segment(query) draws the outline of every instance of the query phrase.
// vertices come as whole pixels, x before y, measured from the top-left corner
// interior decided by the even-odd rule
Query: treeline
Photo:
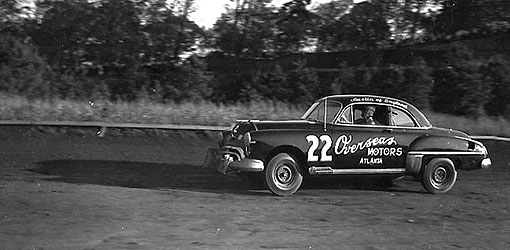
[[[450,46],[438,62],[428,62],[420,57],[413,58],[410,64],[383,64],[352,66],[341,64],[334,70],[330,69],[326,72],[316,68],[298,67],[293,70],[284,71],[279,65],[268,71],[248,71],[244,73],[230,73],[216,74],[214,79],[210,98],[216,101],[229,101],[234,102],[239,100],[245,102],[268,99],[296,104],[309,103],[315,99],[325,95],[348,93],[384,95],[404,99],[423,109],[458,115],[475,117],[485,115],[510,117],[510,62],[503,54],[497,54],[485,59],[476,58],[468,47],[460,44]]]
[[[385,50],[416,44],[509,34],[510,26],[506,1],[407,0],[403,2],[376,0],[355,4],[351,1],[335,1],[310,9],[308,0],[290,0],[280,8],[270,7],[271,0],[242,0],[220,17],[212,29],[205,30],[188,19],[193,7],[193,0],[65,0],[35,0],[35,6],[23,8],[19,0],[2,0],[0,7],[0,92],[34,98],[89,100],[132,101],[142,99],[160,103],[211,101],[217,103],[251,102],[261,100],[269,100],[294,104],[307,105],[315,99],[329,94],[356,93],[387,95],[408,100],[423,109],[468,116],[490,115],[510,117],[510,64],[503,54],[484,58],[476,57],[469,47],[458,45],[450,46],[440,60],[432,62],[427,58],[415,57],[405,63],[361,63],[356,65],[340,63],[331,66],[327,71],[298,62],[291,67],[276,62],[269,67],[254,67],[250,70],[232,72],[214,71],[201,56],[197,56],[197,50],[214,51],[238,58],[277,58],[311,48],[318,52],[369,50]]]

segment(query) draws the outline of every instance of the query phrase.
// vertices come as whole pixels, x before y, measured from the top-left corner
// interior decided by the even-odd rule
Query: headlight
[[[243,139],[243,145],[248,148],[250,146],[251,142],[251,135],[248,131],[247,133],[245,133],[242,139]]]

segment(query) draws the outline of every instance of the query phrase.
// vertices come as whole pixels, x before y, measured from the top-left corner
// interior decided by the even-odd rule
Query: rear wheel
[[[300,169],[299,165],[295,159],[290,155],[286,153],[280,153],[273,157],[270,161],[266,169],[265,176],[266,183],[269,189],[273,194],[281,196],[288,196],[294,194],[300,187],[303,181],[303,176]]]
[[[422,178],[422,185],[428,192],[436,194],[441,193],[445,193],[449,191],[454,185],[456,181],[457,176],[457,172],[453,163],[450,159],[442,158],[437,158],[431,160],[425,167]]]

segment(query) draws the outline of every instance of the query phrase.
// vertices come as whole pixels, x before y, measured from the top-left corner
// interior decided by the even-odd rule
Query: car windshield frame
[[[343,111],[344,107],[343,103],[337,100],[330,100],[326,98],[322,98],[313,103],[301,117],[302,120],[308,120],[320,122],[325,122],[330,124],[334,124],[334,120],[335,122],[337,116]],[[314,113],[315,113],[316,110],[322,108],[322,106],[323,102],[326,107],[328,107],[324,110],[326,110],[330,107],[329,103],[333,103],[338,104],[338,107],[333,116],[327,116],[327,114],[331,112],[324,112],[322,113],[322,117],[319,118],[321,119],[311,118],[310,115]]]

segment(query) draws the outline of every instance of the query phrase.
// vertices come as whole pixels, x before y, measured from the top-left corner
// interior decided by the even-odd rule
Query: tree
[[[37,49],[23,30],[24,19],[20,16],[23,12],[19,2],[15,0],[0,0],[0,91],[9,93],[20,94],[33,90],[39,95],[44,95],[43,87],[45,82],[44,78],[47,71],[46,65],[44,61],[40,56]]]
[[[383,7],[387,22],[390,27],[391,36],[391,40],[393,44],[411,43],[415,43],[423,40],[426,27],[425,22],[428,16],[432,16],[436,13],[432,10],[437,8],[439,5],[436,0],[373,0],[372,3],[380,4]]]
[[[479,63],[474,58],[472,52],[466,47],[455,43],[447,52],[446,58],[445,62],[434,70],[433,74],[435,82],[432,92],[432,107],[435,111],[459,115],[465,115],[475,117],[485,114],[484,108],[490,97],[490,87],[485,84],[482,80],[482,76],[479,72]]]
[[[60,71],[67,71],[79,68],[82,63],[86,61],[86,49],[88,45],[97,42],[95,39],[89,39],[90,35],[93,31],[92,27],[84,25],[84,21],[91,23],[94,19],[92,14],[96,11],[91,4],[84,0],[66,1],[54,1],[45,0],[36,2],[36,17],[39,19],[33,20],[28,29],[29,34],[37,45],[41,52],[53,69]]]
[[[276,22],[277,32],[275,40],[276,50],[280,52],[296,52],[306,46],[304,42],[306,38],[312,36],[313,22],[315,15],[306,8],[311,2],[311,0],[293,0],[286,3],[280,8],[278,15],[278,19]]]
[[[272,46],[273,34],[273,26],[274,22],[272,16],[274,16],[273,9],[266,6],[271,0],[237,0],[234,9],[228,9],[217,21],[213,28],[215,35],[215,46],[224,52],[229,54],[250,56],[255,57],[259,57],[269,53],[273,50]]]
[[[412,103],[418,107],[418,108],[427,110],[430,109],[430,96],[432,89],[434,85],[434,80],[431,75],[432,69],[427,65],[426,61],[422,58],[417,58],[413,60],[411,65],[405,68],[404,75],[405,80],[404,83],[403,90],[396,93],[400,93],[400,97]]]
[[[364,48],[378,48],[388,46],[391,37],[390,28],[387,22],[387,17],[383,4],[365,2],[365,3],[356,4],[348,13],[343,15],[332,22],[327,22],[321,29],[320,33],[321,45],[328,50],[338,50]]]
[[[510,2],[503,0],[444,0],[439,14],[435,16],[431,17],[431,24],[429,29],[434,37],[444,38],[448,39],[457,37],[490,34],[498,32],[508,32],[510,29],[510,14],[508,10],[510,7]]]
[[[161,64],[176,63],[183,52],[189,50],[194,44],[194,40],[200,31],[196,25],[188,20],[187,16],[192,8],[193,0],[174,1],[172,9],[165,0],[141,0],[135,1],[113,0],[103,0],[95,2],[84,0],[71,0],[67,1],[51,0],[42,0],[37,2],[38,20],[32,24],[31,34],[52,66],[60,71],[71,71],[79,69],[86,65],[90,68],[99,68],[104,74],[109,69],[114,73],[119,70],[134,70],[144,64]]]
[[[191,51],[197,38],[203,35],[203,31],[194,23],[188,20],[188,16],[193,10],[194,1],[190,0],[173,0],[169,6],[166,0],[146,0],[143,14],[141,30],[144,35],[143,61],[147,64],[173,64],[178,63],[181,59],[180,57],[183,53]]]
[[[510,118],[510,98],[508,98],[510,95],[510,62],[501,55],[498,55],[491,58],[481,66],[480,71],[483,80],[490,89],[490,100],[485,104],[485,109],[489,115],[507,117],[505,118]]]
[[[44,76],[47,71],[46,65],[37,52],[37,48],[28,41],[7,32],[0,32],[0,91],[17,94],[30,93],[36,93],[41,96],[45,94],[45,91],[34,91],[35,89],[42,90],[45,83]]]
[[[348,13],[353,5],[352,0],[347,1],[332,1],[328,3],[321,4],[313,10],[317,17],[315,24],[317,28],[316,35],[318,39],[317,47],[317,51],[328,51],[337,50],[339,47],[337,43],[338,41],[338,35],[341,31],[336,30],[338,20]]]
[[[201,29],[197,25],[193,23],[188,20],[189,15],[193,10],[194,0],[174,0],[172,4],[173,8],[172,7],[173,12],[177,17],[178,25],[177,36],[173,52],[174,59],[178,59],[181,54],[182,50],[186,50],[191,47],[194,41],[192,34]],[[193,31],[191,32],[186,32],[186,27]]]

